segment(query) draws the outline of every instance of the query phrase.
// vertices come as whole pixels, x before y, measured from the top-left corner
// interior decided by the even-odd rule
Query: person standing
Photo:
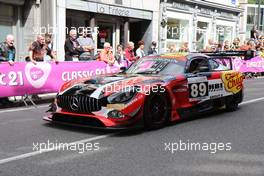
[[[113,66],[115,63],[115,58],[111,50],[112,49],[110,43],[106,42],[104,44],[104,48],[100,53],[98,60],[101,61],[103,61],[111,66]]]
[[[125,55],[124,57],[125,53],[123,50],[123,46],[119,44],[118,46],[117,44],[117,50],[115,55],[115,59],[119,65],[122,64],[125,59]]]
[[[125,58],[127,59],[128,63],[128,64],[132,64],[131,63],[136,61],[137,59],[137,57],[135,57],[134,53],[133,49],[134,51],[134,43],[132,42],[128,42],[127,46],[125,50]]]
[[[75,30],[70,30],[69,37],[66,39],[64,47],[65,51],[65,61],[77,61],[79,60],[79,56],[84,52],[88,50],[86,50],[81,46],[77,40],[77,31]]]
[[[90,34],[88,36],[87,31],[87,29],[82,31],[82,36],[81,36],[76,40],[79,42],[80,46],[84,48],[86,51],[82,53],[81,54],[79,58],[79,60],[85,60],[83,61],[89,60],[93,59],[92,58],[94,47],[95,47],[94,42]]]
[[[144,40],[143,42],[142,40],[138,42],[138,46],[139,46],[137,50],[136,51],[136,56],[139,58],[141,58],[145,56],[145,53],[143,49],[144,49]]]
[[[30,61],[34,64],[37,64],[37,62],[43,62],[45,57],[48,55],[52,60],[56,61],[56,57],[53,52],[49,51],[49,50],[45,42],[45,38],[41,35],[38,35],[36,41],[33,42],[29,48],[29,57]]]
[[[0,43],[0,61],[3,62],[7,62],[11,65],[14,65],[16,50],[14,44],[14,36],[10,34],[6,36],[6,38],[5,42]]]
[[[14,36],[10,34],[6,36],[6,38],[5,42],[0,43],[0,62],[8,62],[10,66],[12,66],[14,65],[16,50],[14,44]],[[9,104],[13,102],[9,101],[8,97],[2,97],[4,98],[0,98],[0,106],[4,106]]]
[[[184,42],[179,50],[179,52],[189,52],[190,51],[188,46],[188,42]]]
[[[58,62],[57,57],[55,51],[54,53],[53,47],[52,34],[46,33],[45,36],[45,43],[47,52],[46,56],[47,57],[43,59],[46,60],[54,60],[57,64]]]
[[[158,53],[157,50],[157,43],[154,41],[152,41],[150,48],[148,52],[148,55],[156,55]]]

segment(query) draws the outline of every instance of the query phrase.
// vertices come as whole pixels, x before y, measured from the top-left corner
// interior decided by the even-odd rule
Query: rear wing
[[[235,56],[242,57],[245,59],[243,60],[248,60],[254,57],[255,57],[255,51],[251,50],[246,50],[248,51],[224,51],[208,52],[199,52],[201,53],[209,56],[216,57],[219,59],[224,58],[225,60],[225,57],[231,57]]]

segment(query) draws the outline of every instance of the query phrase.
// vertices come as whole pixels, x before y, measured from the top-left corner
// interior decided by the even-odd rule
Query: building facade
[[[17,60],[23,61],[26,56],[27,56],[28,52],[28,47],[35,38],[37,34],[34,30],[33,26],[40,27],[40,1],[32,0],[0,0],[0,42],[5,41],[6,34],[13,34],[15,38],[16,54]]]
[[[190,0],[186,1],[178,0],[165,0],[161,2],[161,8],[160,15],[162,24],[160,28],[161,33],[160,42],[161,43],[160,48],[161,51],[166,52],[171,45],[176,45],[176,48],[179,48],[183,42],[188,42],[190,47],[192,51],[202,50],[206,45],[209,39],[211,39],[218,43],[222,43],[226,40],[232,41],[235,37],[239,36],[240,30],[240,17],[243,10],[237,7],[238,2],[235,0],[225,1],[227,0],[215,1],[208,1]]]
[[[250,38],[250,31],[253,27],[255,24],[257,27],[258,19],[257,21],[258,15],[258,5],[254,4],[247,4],[247,15],[246,32],[246,37],[249,38]],[[262,34],[263,36],[264,32],[264,5],[261,5],[260,8],[259,26],[259,30]]]
[[[104,42],[109,42],[113,48],[114,53],[117,45],[121,44],[125,47],[128,41],[132,41],[136,43],[141,40],[145,41],[147,50],[148,46],[153,40],[158,41],[159,19],[159,0],[95,0],[46,0],[42,6],[50,17],[42,20],[42,26],[46,27],[50,33],[53,33],[55,42],[56,43],[55,47],[57,50],[58,56],[64,56],[64,42],[66,37],[68,36],[68,32],[72,29],[76,29],[79,34],[86,26],[91,33],[95,42],[95,50],[100,51],[103,47]],[[59,57],[60,61],[64,59],[63,57]]]

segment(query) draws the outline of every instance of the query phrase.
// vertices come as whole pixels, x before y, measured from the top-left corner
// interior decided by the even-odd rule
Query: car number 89
[[[202,82],[198,83],[193,83],[189,84],[190,99],[191,98],[195,98],[208,96],[208,82]]]

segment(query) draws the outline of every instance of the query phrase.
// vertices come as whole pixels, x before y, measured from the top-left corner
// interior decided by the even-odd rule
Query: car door
[[[199,57],[195,57],[189,60],[188,66],[186,71],[189,96],[188,98],[190,103],[191,102],[195,102],[208,99],[209,97],[209,80],[215,79],[214,78],[214,77],[210,71],[211,69],[209,63],[209,58],[200,56]]]

